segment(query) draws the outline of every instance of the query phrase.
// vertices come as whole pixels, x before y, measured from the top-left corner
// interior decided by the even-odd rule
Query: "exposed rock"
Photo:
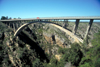
[[[6,32],[4,32],[5,37],[8,37],[10,35]]]
[[[16,65],[14,61],[13,56],[12,57],[9,53],[8,55],[10,60],[15,67],[16,67]]]
[[[71,62],[67,62],[64,67],[71,67]]]
[[[53,45],[52,37],[49,37],[45,35],[43,35],[47,41],[48,42]]]
[[[56,36],[55,35],[56,45],[57,43],[60,47],[64,48],[63,42],[64,43],[63,39],[61,39]]]
[[[51,50],[53,55],[58,54],[58,47],[53,47]]]
[[[59,45],[60,47],[64,48],[63,42],[64,44],[64,39],[63,38],[61,39],[56,36],[55,35],[55,39],[51,37],[53,36],[49,34],[44,33],[46,34],[43,34],[43,35],[47,41],[53,45],[54,43]]]
[[[27,43],[26,46],[28,49],[29,51],[30,49],[30,47]]]
[[[15,42],[15,46],[18,47],[19,46],[18,43]]]
[[[55,57],[59,62],[61,58],[61,55],[55,55]]]

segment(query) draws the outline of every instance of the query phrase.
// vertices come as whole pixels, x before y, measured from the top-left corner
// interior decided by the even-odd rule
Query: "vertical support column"
[[[84,39],[86,39],[91,28],[93,21],[93,19],[90,19],[90,21],[85,34]]]
[[[65,24],[64,26],[65,30],[68,26],[68,19],[64,19],[64,24]]]
[[[12,29],[13,27],[12,23],[11,22],[10,25]]]
[[[32,24],[32,29],[34,25],[35,24]]]
[[[22,24],[22,21],[19,22],[19,28]]]
[[[18,25],[19,28],[20,24],[19,26],[20,21],[19,20]]]
[[[14,26],[16,32],[16,25],[17,21],[15,21]]]
[[[65,18],[64,21],[65,23]]]
[[[63,22],[62,20],[63,26],[64,29],[65,27],[65,18]]]
[[[13,27],[15,33],[15,27],[13,22]]]
[[[59,20],[59,18],[57,22],[58,24]]]
[[[8,22],[7,25],[8,27]]]
[[[18,28],[18,23],[16,23],[16,31]]]
[[[24,24],[22,20],[21,25],[23,25]]]
[[[5,23],[6,25],[7,27],[7,23]]]
[[[76,34],[78,28],[79,22],[81,20],[77,19],[76,20],[73,30],[73,33]]]
[[[23,25],[25,21],[23,19],[22,24]],[[30,22],[31,22],[31,21],[30,20]]]
[[[10,22],[8,26],[10,29]]]
[[[7,21],[7,25],[8,27],[8,23]]]
[[[25,23],[25,20],[23,20],[23,23]]]
[[[24,22],[25,23],[27,23],[26,19]],[[32,23],[32,20],[31,21]]]
[[[56,21],[56,25],[58,22],[58,18]]]
[[[50,19],[48,19],[48,22],[50,22]]]
[[[56,19],[55,21],[55,18],[53,23],[55,23]]]

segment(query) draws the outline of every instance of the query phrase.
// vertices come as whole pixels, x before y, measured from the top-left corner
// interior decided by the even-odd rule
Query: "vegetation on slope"
[[[50,64],[49,64],[45,67],[53,67],[51,66],[56,67],[64,67],[67,62],[71,62],[71,64],[77,67],[100,67],[100,63],[99,65],[100,59],[100,32],[96,34],[95,34],[94,38],[92,42],[93,47],[90,48],[86,50],[88,52],[86,52],[84,56],[84,54],[81,50],[82,48],[77,44],[76,43],[71,45],[71,48],[67,49],[69,48],[62,48],[60,47],[58,52],[61,54],[62,54],[62,59],[61,57],[60,61],[58,61],[54,58],[51,59]]]
[[[4,39],[0,38],[0,63],[1,67],[15,67],[13,66],[18,67],[16,66],[23,67],[62,67],[67,66],[67,63],[69,63],[72,65],[70,66],[83,67],[100,67],[100,63],[99,65],[100,59],[100,32],[94,35],[94,38],[92,42],[91,42],[93,46],[94,47],[89,48],[89,49],[84,46],[83,47],[83,48],[78,45],[77,43],[71,44],[71,48],[62,48],[56,45],[51,45],[50,43],[46,42],[46,41],[43,37],[41,33],[42,33],[42,28],[38,29],[33,29],[33,31],[32,31],[28,29],[25,29],[30,33],[26,33],[24,32],[20,34],[20,37],[25,35],[29,37],[30,38],[27,38],[23,37],[23,41],[21,38],[17,38],[13,40],[11,40],[11,37],[13,37],[13,33],[11,29],[6,26],[2,23],[0,23],[0,30],[3,32],[0,32],[0,33],[4,33]],[[34,45],[38,45],[38,46],[41,51],[45,51],[46,48],[50,48],[50,52],[49,53],[45,53],[45,57],[50,61],[47,61],[44,57],[40,56],[41,54],[36,50],[35,46],[31,46]],[[61,55],[61,59],[59,60],[58,61],[52,53],[51,50],[55,46],[59,48],[57,53]],[[32,39],[36,40],[32,42],[32,45],[27,42],[28,39],[32,40]],[[11,32],[12,32],[12,34],[8,33]],[[82,49],[85,48],[87,49]],[[83,45],[85,45],[84,43]],[[5,36],[6,35],[8,36]],[[14,59],[11,59],[12,58]]]
[[[94,35],[94,39],[92,41],[93,48],[92,46],[91,48],[87,50],[86,54],[87,55],[83,57],[81,62],[80,63],[80,67],[100,67],[100,63],[99,65],[100,59],[100,32],[98,32],[98,33]]]

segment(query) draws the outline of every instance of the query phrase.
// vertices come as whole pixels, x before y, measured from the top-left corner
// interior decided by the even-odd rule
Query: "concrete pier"
[[[13,28],[15,33],[15,24],[13,22]]]
[[[16,31],[18,27],[18,23],[16,23]]]
[[[10,22],[8,25],[9,29],[10,27]]]
[[[85,34],[84,39],[86,39],[91,28],[93,21],[93,19],[90,19],[90,21]]]
[[[20,27],[21,21],[18,22],[18,27]]]
[[[76,34],[78,28],[79,22],[81,20],[77,19],[76,20],[73,30],[73,33]]]

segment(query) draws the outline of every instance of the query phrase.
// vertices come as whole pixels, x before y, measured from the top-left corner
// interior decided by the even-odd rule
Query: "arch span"
[[[54,23],[50,22],[38,21],[34,21],[36,22],[32,22],[26,23],[22,25],[18,28],[14,34],[14,36],[16,36],[27,26],[33,23],[49,23],[57,28],[58,28],[63,31],[68,35],[74,39],[74,42],[81,43],[79,42],[83,43],[83,40],[82,39],[78,37],[73,33],[68,30],[67,30],[64,28]]]

